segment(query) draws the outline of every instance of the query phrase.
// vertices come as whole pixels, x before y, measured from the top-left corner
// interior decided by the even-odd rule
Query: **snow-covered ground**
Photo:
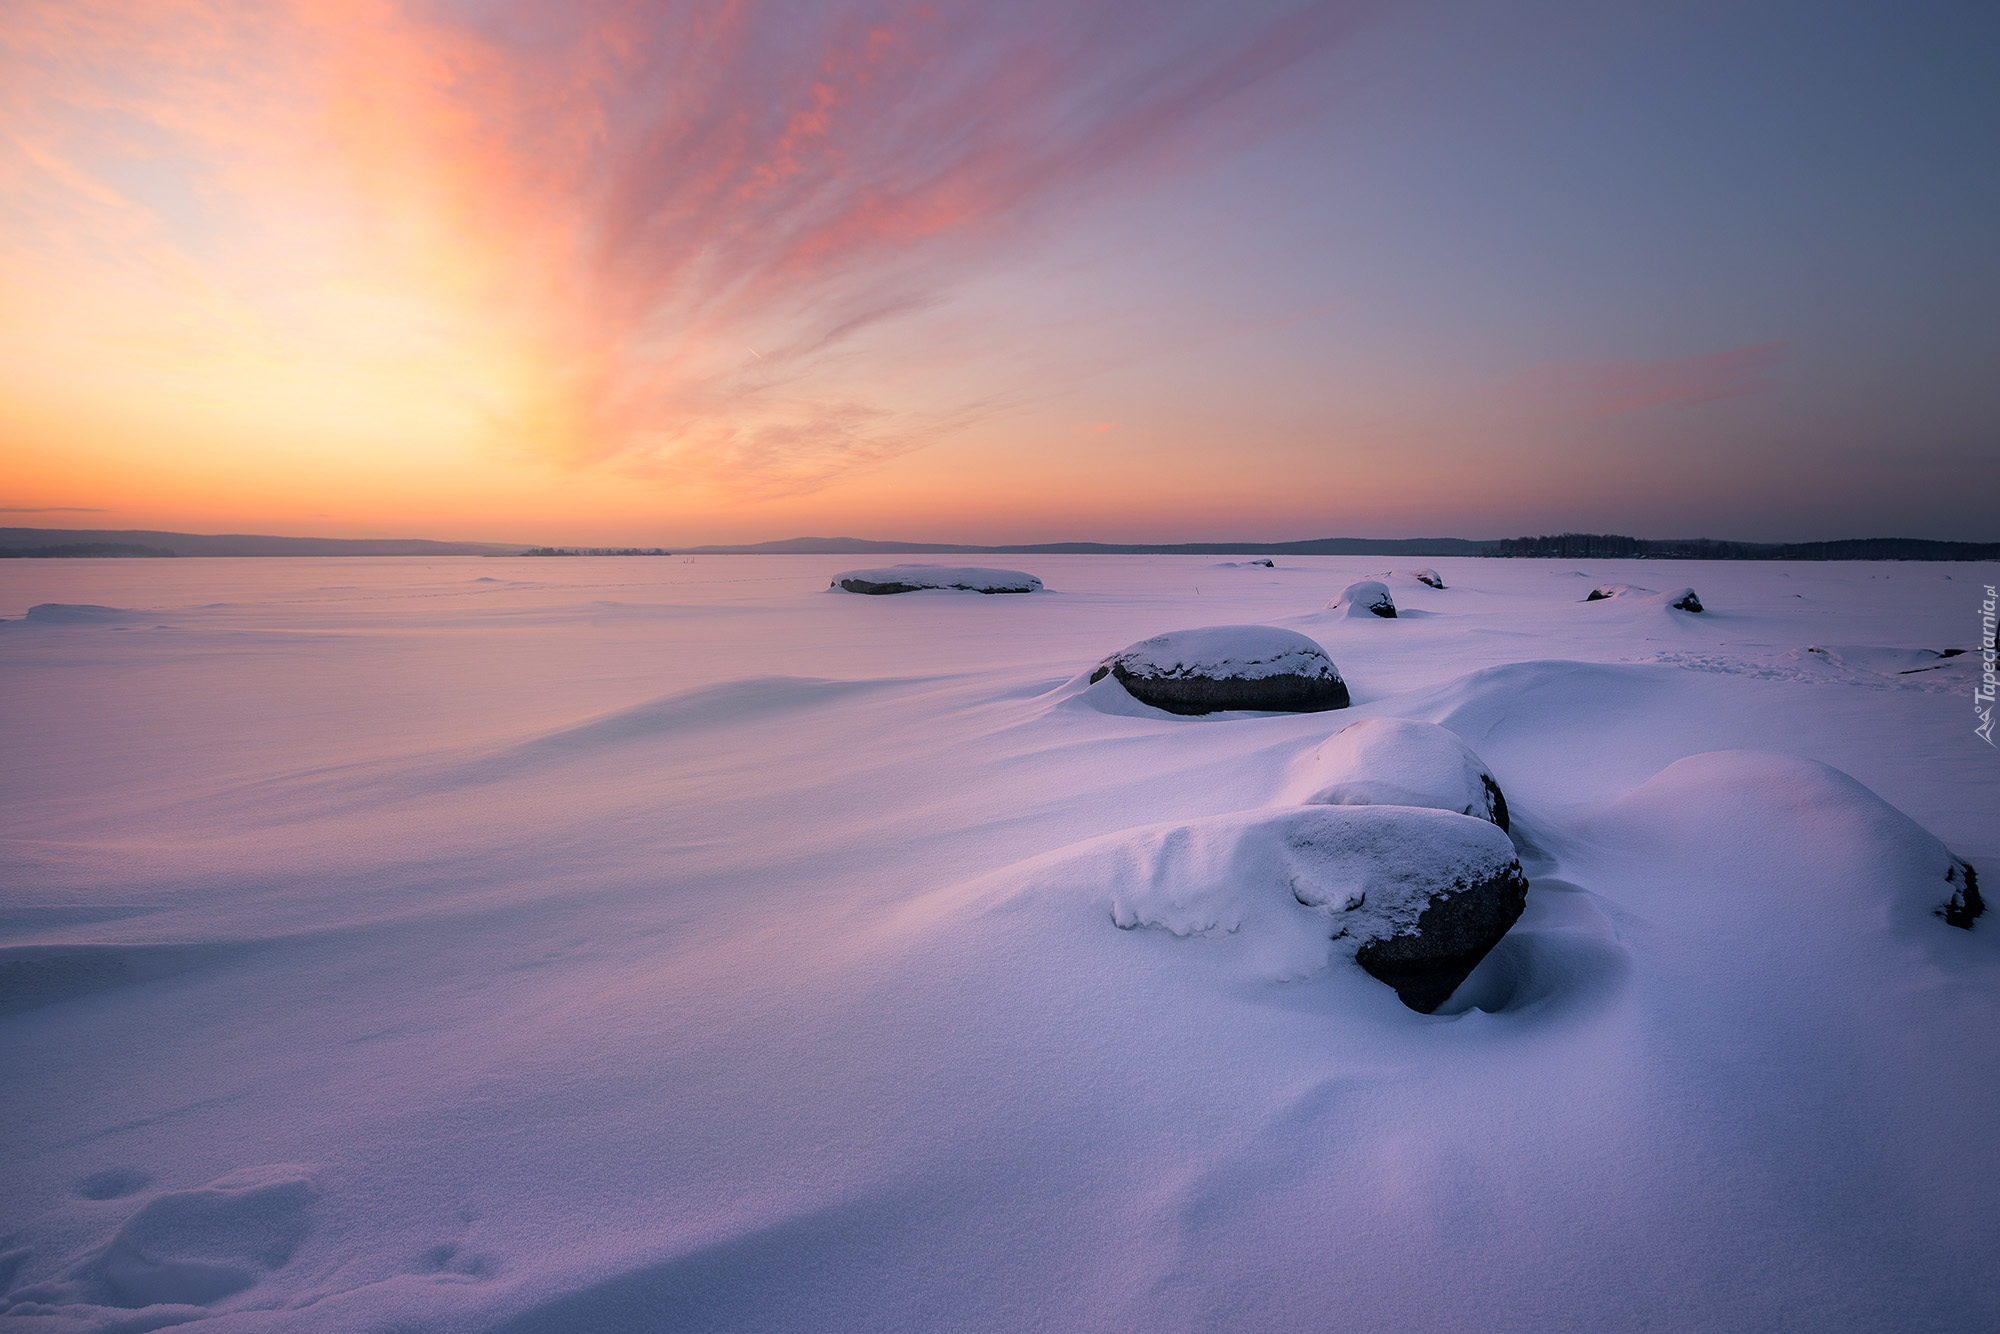
[[[1966,932],[1938,920],[1951,848],[2000,895],[2000,756],[1973,735],[1971,647],[1988,566],[1439,560],[1446,589],[1398,580],[1396,620],[1325,609],[1381,558],[1278,558],[1275,569],[1160,556],[1024,559],[1045,593],[864,598],[827,590],[841,557],[671,559],[10,561],[0,565],[4,898],[0,900],[0,1329],[364,1331],[879,1330],[1983,1330],[2000,1327],[2000,910]],[[1279,968],[1257,922],[1297,923],[1242,884],[1187,887],[1207,917],[1181,911],[1171,826],[1298,801],[1328,735],[1367,715],[1442,723],[1494,772],[1531,890],[1520,923],[1438,1014],[1418,1015],[1342,955],[1291,935]],[[1167,716],[1085,676],[1106,654],[1166,630],[1251,622],[1297,629],[1327,647],[1355,702],[1333,714]],[[1599,583],[1699,591],[1699,616],[1644,598],[1580,600]]]

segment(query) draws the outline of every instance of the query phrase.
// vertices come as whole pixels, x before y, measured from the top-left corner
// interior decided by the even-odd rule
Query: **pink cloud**
[[[933,440],[998,397],[914,398],[900,369],[926,349],[895,346],[899,332],[1019,236],[1062,225],[1082,200],[1182,168],[1203,134],[1253,118],[1244,95],[1342,39],[1368,0],[1237,5],[1218,0],[958,2],[845,0],[800,7],[747,0],[521,0],[491,7],[444,0],[167,0],[137,7],[104,0],[24,0],[0,20],[0,49],[16,52],[0,102],[19,131],[7,172],[31,203],[0,249],[66,249],[68,264],[172,272],[161,292],[269,287],[272,277],[221,253],[247,234],[278,251],[299,218],[350,228],[373,252],[324,266],[342,283],[362,264],[506,339],[532,411],[497,393],[491,428],[519,448],[580,465],[608,462],[744,491],[796,492]],[[135,159],[179,165],[205,213],[174,218],[112,168]]]

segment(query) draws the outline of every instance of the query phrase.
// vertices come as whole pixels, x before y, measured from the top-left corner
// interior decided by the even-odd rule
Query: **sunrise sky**
[[[2000,8],[1988,3],[1267,3],[1263,0],[733,3],[540,0],[11,0],[0,17],[0,525],[670,544],[828,534],[977,541],[1509,534],[1570,528],[1772,541],[1883,535],[1996,540],[2000,494]]]

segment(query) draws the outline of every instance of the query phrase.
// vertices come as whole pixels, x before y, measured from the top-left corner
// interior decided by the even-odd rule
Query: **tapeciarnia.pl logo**
[[[1980,719],[1974,733],[1993,747],[1993,707],[1996,691],[1996,600],[2000,600],[1995,585],[1985,585],[1985,596],[1982,606],[1980,649],[1982,657],[1982,676],[1975,685],[1974,698],[1975,715]]]

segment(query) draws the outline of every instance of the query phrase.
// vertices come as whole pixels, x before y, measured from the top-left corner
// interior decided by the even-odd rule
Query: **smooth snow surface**
[[[1487,784],[1492,772],[1453,732],[1436,724],[1396,718],[1362,718],[1341,729],[1314,750],[1298,785],[1304,802],[1337,805],[1382,805],[1426,807],[1472,815],[1499,823],[1500,808]]]
[[[1963,931],[1939,920],[1951,850],[2000,882],[2000,757],[1972,734],[1973,638],[1990,565],[1447,561],[1448,593],[1410,585],[1396,626],[1323,610],[1367,558],[1311,558],[1221,581],[1199,557],[1050,557],[1037,568],[1061,597],[830,597],[824,558],[752,556],[699,559],[50,560],[0,563],[0,837],[0,1331],[531,1332],[693,1330],[1984,1330],[2000,1327],[2000,918]],[[1333,724],[1354,717],[1436,723],[1494,767],[1531,888],[1522,919],[1437,1014],[1420,1015],[1338,953],[1332,904],[1285,842]],[[1079,669],[1166,626],[1225,622],[1295,631],[1332,652],[1354,696],[1350,713],[1169,717]],[[1703,588],[1703,616],[1631,599],[1579,607],[1584,589],[1633,579]],[[1454,815],[1399,812],[1474,829],[1497,855],[1508,835]]]
[[[1020,593],[1040,591],[1044,585],[1037,576],[1019,571],[978,567],[958,567],[911,563],[893,566],[845,571],[834,576],[829,586],[864,593],[876,591],[870,585],[893,591],[965,591],[983,593]]]

